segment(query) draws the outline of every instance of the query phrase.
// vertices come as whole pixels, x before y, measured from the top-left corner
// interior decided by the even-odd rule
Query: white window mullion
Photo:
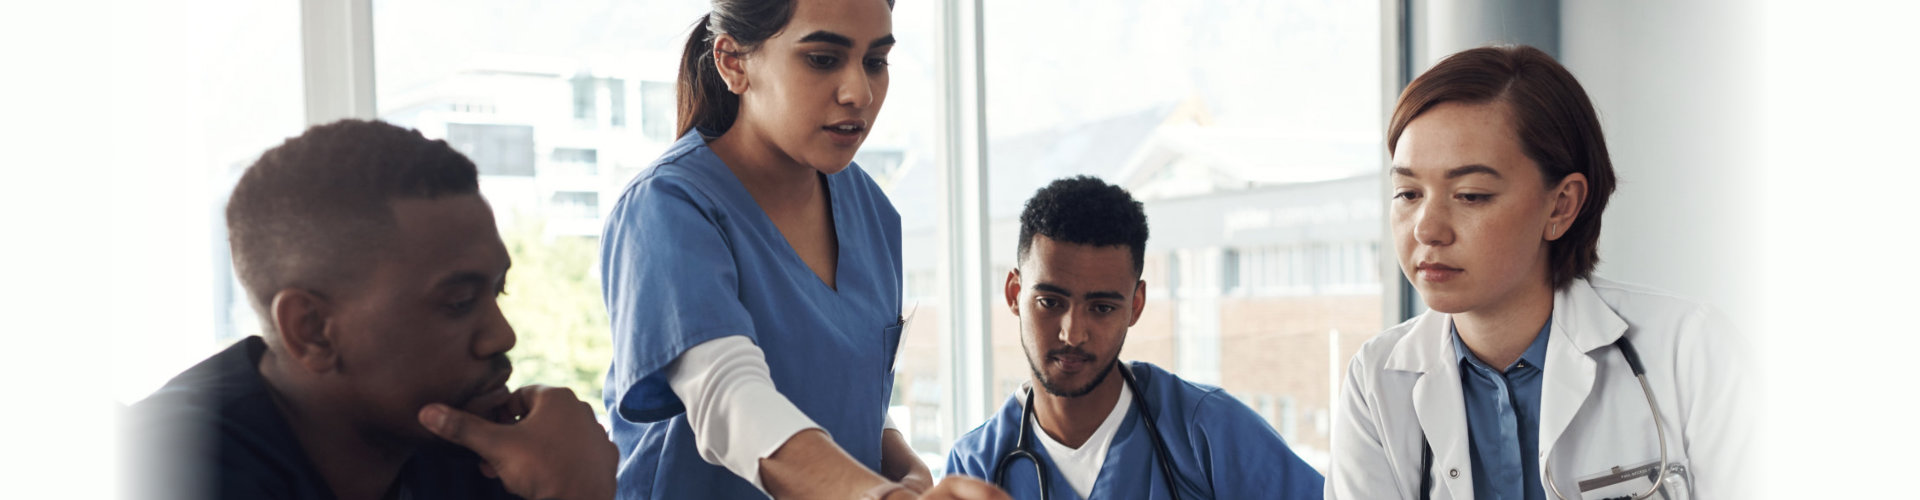
[[[950,302],[949,375],[952,390],[948,394],[948,435],[957,437],[991,415],[989,403],[995,400],[993,392],[991,347],[987,333],[991,327],[987,285],[990,281],[986,185],[988,177],[985,105],[983,0],[948,0],[940,4],[937,39],[939,59],[935,72],[941,104],[939,108],[941,131],[938,156],[945,179],[943,210],[947,256],[945,268]]]
[[[377,112],[374,97],[374,69],[371,0],[301,0],[302,51],[307,125],[317,125],[347,118],[374,119]]]

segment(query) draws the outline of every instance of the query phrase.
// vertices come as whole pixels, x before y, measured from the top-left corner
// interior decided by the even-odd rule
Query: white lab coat
[[[1744,460],[1751,456],[1755,419],[1752,389],[1758,374],[1749,369],[1749,340],[1709,307],[1657,291],[1596,279],[1577,280],[1555,294],[1542,388],[1539,434],[1543,489],[1553,498],[1544,476],[1548,467],[1567,498],[1578,498],[1577,482],[1606,472],[1615,466],[1636,467],[1661,458],[1652,417],[1645,395],[1613,342],[1624,334],[1638,351],[1667,429],[1669,459],[1691,469],[1694,499],[1750,498],[1753,478]],[[1326,498],[1352,499],[1419,498],[1423,431],[1433,449],[1432,499],[1474,499],[1468,430],[1459,369],[1449,334],[1450,315],[1430,311],[1371,338],[1352,359],[1334,417],[1332,459],[1326,482]],[[1638,482],[1587,493],[1589,498],[1626,494],[1631,485],[1643,490],[1648,483]]]

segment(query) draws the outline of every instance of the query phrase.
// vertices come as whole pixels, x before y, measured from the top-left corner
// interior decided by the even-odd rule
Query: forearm
[[[694,432],[697,447],[703,460],[726,468],[764,491],[772,491],[759,482],[761,461],[771,456],[804,430],[811,429],[824,436],[823,431],[779,392],[772,382],[763,354],[744,337],[734,336],[707,342],[690,349],[668,368],[670,384],[687,408],[687,422]]]
[[[770,456],[759,461],[760,481],[769,495],[779,500],[806,499],[843,499],[856,498],[877,486],[890,480],[869,470],[846,453],[821,429],[810,429],[797,433]]]
[[[895,481],[901,481],[909,476],[916,473],[920,475],[920,479],[931,481],[930,473],[927,467],[918,457],[907,442],[903,434],[896,429],[889,428],[883,431],[881,469],[883,477]]]

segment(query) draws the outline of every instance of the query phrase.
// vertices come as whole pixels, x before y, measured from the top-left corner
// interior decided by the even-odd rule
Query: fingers
[[[499,426],[480,417],[442,404],[435,403],[423,407],[417,415],[419,422],[428,430],[441,438],[474,451],[485,457],[496,441]]]
[[[927,499],[986,500],[1012,500],[1009,496],[991,483],[965,476],[953,475],[945,478],[922,498]]]
[[[512,396],[503,406],[505,412],[515,421],[525,418],[530,411],[532,405],[529,401],[543,386],[537,384],[524,386],[514,391]]]
[[[582,419],[592,421],[593,417],[592,407],[578,398],[569,387],[528,386],[516,392],[516,399],[526,399],[527,410],[522,419],[532,418],[537,415],[552,414],[548,419],[575,420]],[[524,393],[525,398],[517,397]]]
[[[918,494],[924,494],[933,487],[933,483],[931,479],[918,473],[906,475],[898,482],[911,491]]]

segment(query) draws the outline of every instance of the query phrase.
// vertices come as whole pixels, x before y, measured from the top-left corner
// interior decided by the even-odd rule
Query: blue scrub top
[[[618,498],[766,498],[751,483],[700,458],[680,400],[669,387],[664,369],[690,347],[725,336],[744,335],[764,350],[776,389],[831,435],[840,447],[869,469],[880,470],[882,432],[893,379],[893,360],[901,333],[902,261],[899,216],[876,183],[857,164],[825,178],[838,245],[837,288],[828,287],[802,260],[726,165],[714,154],[698,131],[690,131],[630,183],[609,216],[602,243],[602,286],[612,326],[615,354],[603,395],[612,416],[611,437],[620,450]]]
[[[1144,398],[1174,463],[1182,499],[1234,498],[1322,499],[1324,477],[1295,455],[1280,437],[1258,414],[1220,388],[1186,381],[1158,367],[1144,362],[1132,362],[1130,367],[1140,386],[1135,398]],[[1129,409],[1114,436],[1090,495],[1096,499],[1161,499],[1171,498],[1151,442],[1152,435],[1145,430],[1137,408]],[[1023,416],[1023,398],[1016,395],[990,420],[962,437],[950,453],[946,466],[950,474],[961,474],[992,481],[997,460],[1014,448]],[[1007,484],[999,485],[1015,499],[1040,499],[1033,463],[1021,458],[1008,464]],[[1030,442],[1030,450],[1046,461],[1053,499],[1081,499],[1055,467],[1043,446]]]

